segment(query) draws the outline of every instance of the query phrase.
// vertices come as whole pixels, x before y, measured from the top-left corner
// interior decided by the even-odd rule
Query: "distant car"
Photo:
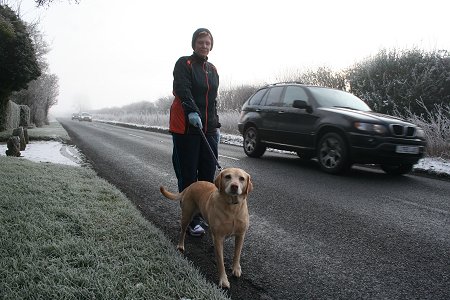
[[[82,112],[79,116],[79,121],[85,121],[92,122],[92,117],[89,113],[85,112]]]
[[[79,118],[79,114],[77,113],[73,113],[72,116],[72,120],[78,120]]]
[[[349,168],[355,163],[372,164],[378,164],[386,173],[398,175],[410,172],[419,159],[423,157],[426,144],[423,130],[417,126],[399,118],[375,112],[370,109],[365,102],[354,95],[337,89],[293,83],[280,83],[266,86],[255,92],[243,105],[241,112],[238,128],[243,137],[244,152],[250,157],[259,157],[263,155],[267,147],[296,152],[300,158],[309,159],[316,157],[322,170],[326,172],[335,174],[343,172]]]

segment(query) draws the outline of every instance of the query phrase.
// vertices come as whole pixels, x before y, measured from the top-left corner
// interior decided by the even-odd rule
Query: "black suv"
[[[426,144],[423,130],[415,125],[399,118],[374,112],[360,98],[341,90],[323,87],[306,85],[298,83],[277,83],[262,88],[255,92],[243,105],[238,126],[240,132],[243,136],[243,145],[245,153],[251,157],[262,157],[267,147],[296,152],[300,158],[309,159],[316,157],[322,170],[334,174],[344,172],[354,163],[373,164],[378,164],[386,173],[398,175],[410,172],[419,159],[423,157]]]

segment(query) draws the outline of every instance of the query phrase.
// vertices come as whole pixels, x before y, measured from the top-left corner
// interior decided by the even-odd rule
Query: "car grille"
[[[415,135],[416,130],[415,127],[410,126],[406,126],[395,124],[390,124],[390,128],[392,135],[400,137],[414,137]]]

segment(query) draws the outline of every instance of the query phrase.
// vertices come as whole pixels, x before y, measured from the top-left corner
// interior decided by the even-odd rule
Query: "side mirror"
[[[302,100],[294,100],[293,105],[294,108],[305,109],[306,109],[307,112],[310,113],[312,112],[312,110],[311,106],[308,105],[306,101]]]

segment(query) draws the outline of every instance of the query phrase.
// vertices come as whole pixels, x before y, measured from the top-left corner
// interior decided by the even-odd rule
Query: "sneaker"
[[[199,225],[195,225],[195,227],[188,226],[189,234],[192,236],[197,237],[202,236],[205,232],[205,230]]]

